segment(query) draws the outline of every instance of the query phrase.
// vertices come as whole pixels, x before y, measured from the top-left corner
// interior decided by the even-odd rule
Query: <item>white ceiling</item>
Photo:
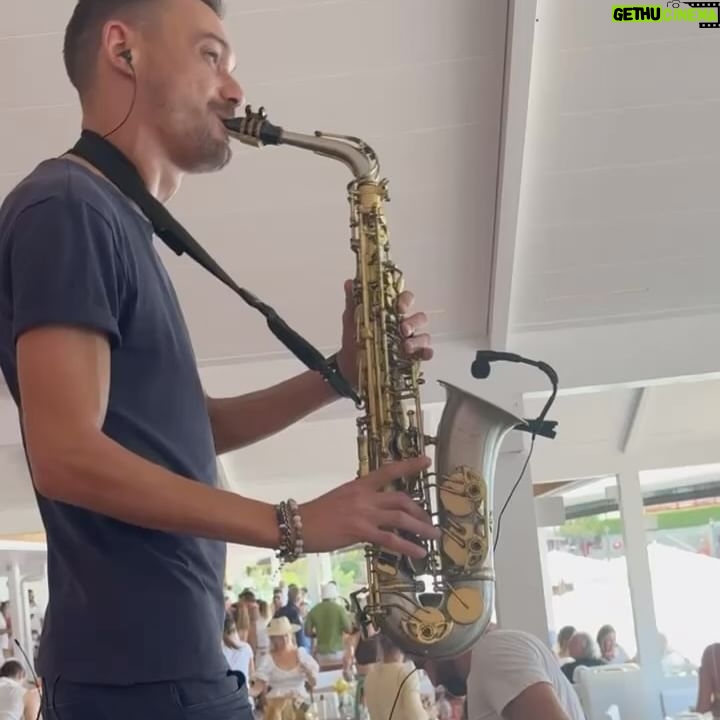
[[[229,1],[226,28],[239,56],[237,75],[252,106],[266,105],[272,121],[295,131],[312,133],[315,129],[359,135],[374,145],[392,187],[388,210],[393,255],[431,317],[436,338],[484,337],[488,321],[493,223],[498,169],[506,14],[506,0],[435,0]],[[188,178],[170,207],[233,277],[273,305],[289,321],[323,349],[335,349],[344,297],[343,280],[354,273],[345,187],[349,178],[343,166],[291,148],[256,150],[236,144],[234,162],[221,174]],[[0,9],[0,66],[6,68],[0,80],[0,138],[4,138],[0,197],[41,159],[63,151],[75,141],[79,125],[77,103],[60,61],[63,30],[74,0],[36,0]],[[191,260],[165,254],[186,313],[200,362],[253,357],[283,350],[259,317]]]
[[[715,136],[720,120],[720,86],[716,78],[720,57],[720,29],[701,29],[691,22],[623,23],[612,22],[612,3],[574,0],[539,0],[538,5],[523,203],[521,214],[512,320],[515,331],[571,324],[590,324],[716,310],[720,304],[718,223],[720,219],[716,192],[720,161]]]
[[[227,27],[238,53],[238,74],[252,106],[266,105],[272,121],[295,131],[323,130],[361,135],[377,149],[392,190],[388,210],[393,254],[429,317],[438,352],[428,375],[466,385],[473,348],[486,345],[490,314],[510,315],[513,343],[555,349],[562,355],[563,378],[571,377],[597,326],[631,319],[639,324],[679,314],[719,311],[716,187],[720,156],[712,144],[720,116],[720,92],[713,75],[720,61],[720,33],[681,23],[613,24],[608,1],[538,0],[530,98],[514,85],[504,88],[508,0],[229,0]],[[235,279],[275,306],[286,319],[326,352],[337,348],[344,279],[352,275],[344,167],[290,148],[251,149],[237,144],[233,163],[223,173],[187,179],[171,208]],[[73,144],[80,116],[60,60],[61,36],[75,0],[26,0],[0,7],[0,198],[39,161]],[[189,323],[204,381],[212,395],[231,394],[258,389],[298,371],[256,313],[190,260],[164,253]],[[222,459],[229,480],[238,491],[271,501],[291,487],[298,498],[310,497],[348,479],[355,468],[354,427],[346,405],[339,405],[261,444]],[[560,420],[559,440],[538,442],[535,477],[539,481],[586,474],[616,460],[639,393],[637,386],[593,394],[594,402],[562,396],[552,414]],[[649,421],[636,435],[634,448],[713,447],[714,387],[703,383],[688,391],[653,388],[644,401]],[[37,529],[12,402],[0,396],[0,523],[18,533]],[[529,102],[522,177],[509,171],[508,158],[522,146],[522,136],[511,135],[502,154],[503,101],[512,98],[512,128],[525,129],[524,107]],[[501,188],[511,196],[514,185],[522,200],[507,237],[496,237],[496,206]],[[529,61],[531,34],[515,29],[512,71]],[[430,382],[425,396],[431,416],[441,397]],[[504,280],[496,276],[499,255],[511,267],[515,270]],[[605,350],[596,338],[599,350],[590,354],[599,367]],[[533,14],[533,0],[516,0],[517,6]],[[582,324],[585,341],[569,336]]]
[[[720,463],[720,427],[717,409],[720,403],[720,374],[715,376],[678,382],[660,382],[593,392],[579,392],[559,396],[547,417],[558,421],[558,437],[552,441],[538,439],[534,450],[533,477],[534,482],[555,482],[620,473],[627,470],[631,472],[681,468]],[[525,412],[532,417],[538,415],[545,401],[540,398],[525,400]],[[655,473],[646,478],[646,484],[661,476]]]

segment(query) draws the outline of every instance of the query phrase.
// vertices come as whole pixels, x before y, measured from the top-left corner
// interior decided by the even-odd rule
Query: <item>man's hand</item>
[[[428,320],[426,314],[420,311],[409,315],[415,300],[413,293],[409,291],[405,291],[399,296],[397,305],[399,314],[402,319],[400,327],[404,338],[403,351],[407,357],[423,361],[428,361],[432,359],[434,353],[431,341],[431,336],[427,333],[419,332],[426,327]],[[356,317],[356,306],[353,294],[353,281],[348,279],[345,283],[345,293],[346,301],[342,321],[343,329],[341,350],[338,355],[338,365],[341,373],[350,382],[355,384],[357,379],[357,372]]]
[[[418,558],[425,557],[424,549],[419,545],[402,538],[393,531],[400,530],[423,539],[439,539],[440,531],[432,525],[431,518],[410,496],[402,492],[382,491],[394,481],[403,476],[415,475],[429,467],[431,461],[425,456],[386,464],[365,476],[357,478],[302,506],[300,512],[302,518],[305,550],[313,553],[337,550],[359,543],[371,543],[379,545],[388,550]]]

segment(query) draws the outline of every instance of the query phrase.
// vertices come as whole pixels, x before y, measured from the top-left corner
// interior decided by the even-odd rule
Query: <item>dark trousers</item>
[[[42,720],[252,720],[253,714],[248,697],[248,689],[242,674],[228,674],[213,680],[173,681],[127,686],[88,685],[69,682],[62,679],[45,679],[43,685]]]

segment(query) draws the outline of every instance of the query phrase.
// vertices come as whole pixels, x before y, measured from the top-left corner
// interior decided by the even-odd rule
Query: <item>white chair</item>
[[[622,720],[619,710],[618,705],[612,705],[607,709],[605,713],[604,720]]]
[[[690,708],[694,706],[697,700],[698,686],[698,678],[696,673],[689,673],[688,674],[665,676],[662,681],[661,694],[661,702],[663,714],[666,716],[673,717],[690,711]]]
[[[616,720],[617,717],[638,720],[645,717],[640,668],[634,664],[606,665],[595,667],[578,667],[574,674],[575,687],[588,720]]]

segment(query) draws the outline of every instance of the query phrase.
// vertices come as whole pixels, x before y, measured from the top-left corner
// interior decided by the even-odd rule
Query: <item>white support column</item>
[[[21,653],[14,644],[15,638],[20,644],[32,663],[32,639],[27,604],[23,595],[23,587],[21,570],[18,561],[13,561],[8,568],[8,585],[13,633],[13,644],[10,648],[14,657],[26,664]]]
[[[642,672],[645,697],[644,704],[648,711],[647,720],[661,720],[662,714],[660,699],[662,680],[662,672],[651,577],[647,548],[641,488],[637,469],[623,469],[618,476],[619,502],[622,523],[628,576],[638,650],[642,661],[640,665]]]
[[[320,575],[321,585],[330,582],[333,578],[332,568],[331,555],[327,553],[324,553],[319,556],[320,558],[320,568],[321,570]]]
[[[548,553],[547,544],[548,530],[544,527],[540,527],[537,531],[539,556],[541,567],[541,573],[545,605],[546,618],[548,627],[548,632],[556,633],[559,629],[556,624],[556,619],[554,614],[552,583],[548,565]]]
[[[311,554],[307,556],[308,566],[308,589],[310,597],[313,603],[317,603],[320,599],[321,595],[321,588],[323,583],[322,576],[322,571],[321,556],[318,554]]]
[[[504,628],[528,631],[549,645],[549,633],[534,500],[529,466],[505,511],[500,527],[499,543],[495,557],[496,581],[496,605],[498,624]],[[494,486],[494,530],[497,534],[499,513],[518,477],[524,464],[527,450],[520,452],[507,452],[500,455],[497,465]]]

